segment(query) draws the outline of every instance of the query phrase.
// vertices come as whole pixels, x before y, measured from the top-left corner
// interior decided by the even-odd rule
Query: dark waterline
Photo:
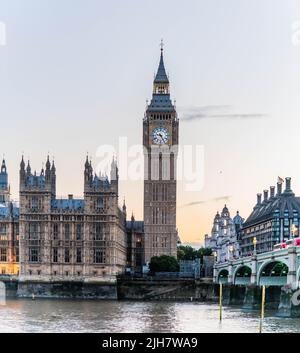
[[[246,312],[234,307],[225,307],[223,311],[223,322],[219,324],[219,309],[217,304],[160,302],[131,302],[109,301],[52,300],[8,300],[5,306],[0,306],[0,332],[102,332],[106,333],[121,332],[135,333],[142,332],[187,332],[254,332],[258,332],[259,312]],[[300,332],[300,319],[286,319],[275,317],[273,313],[267,312],[263,328],[263,332]]]

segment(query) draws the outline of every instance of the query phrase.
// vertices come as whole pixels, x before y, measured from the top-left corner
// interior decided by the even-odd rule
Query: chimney
[[[280,196],[282,193],[282,183],[278,182],[277,185],[277,196]]]
[[[73,195],[71,194],[69,194],[68,197],[69,200],[73,200]]]
[[[257,195],[257,205],[260,206],[261,204],[262,195],[263,194],[259,193]]]
[[[275,196],[275,188],[276,187],[272,186],[270,188],[270,197],[272,200]]]
[[[264,190],[264,202],[265,204],[268,200],[268,190]]]
[[[289,177],[287,177],[285,178],[286,182],[286,187],[285,191],[288,192],[292,191],[291,190],[291,178]]]

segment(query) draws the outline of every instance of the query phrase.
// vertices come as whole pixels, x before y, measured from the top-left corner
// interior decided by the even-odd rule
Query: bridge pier
[[[296,247],[289,247],[288,250],[288,266],[289,270],[287,276],[287,285],[293,290],[297,289],[298,285],[297,276],[297,258]]]
[[[300,316],[300,298],[299,290],[297,291],[294,290],[289,287],[282,287],[281,289],[280,302],[278,309],[278,311],[277,316],[282,317],[295,317],[299,318]]]
[[[251,285],[256,285],[257,283],[257,257],[255,254],[251,259],[251,279],[250,281]]]

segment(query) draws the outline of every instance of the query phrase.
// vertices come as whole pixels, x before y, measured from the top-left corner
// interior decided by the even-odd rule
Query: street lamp
[[[230,251],[229,256],[229,260],[232,260],[232,254],[234,250],[234,248],[231,244],[229,247],[229,253]]]
[[[215,261],[216,263],[217,261],[217,251],[214,251],[213,253]]]
[[[256,251],[257,239],[255,236],[253,239],[254,250],[254,254],[256,255]]]
[[[291,233],[292,237],[296,236],[298,231],[297,226],[294,224],[292,224],[291,229]]]

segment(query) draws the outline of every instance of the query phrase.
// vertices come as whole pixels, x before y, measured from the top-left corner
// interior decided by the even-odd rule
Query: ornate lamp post
[[[294,224],[292,224],[291,228],[291,232],[292,238],[296,236],[298,233],[298,229],[296,225]]]
[[[217,251],[215,251],[213,252],[215,263],[217,263]]]
[[[254,251],[254,255],[256,255],[257,249],[256,251],[257,239],[255,236],[253,239]]]
[[[231,244],[229,247],[229,261],[233,260],[232,259],[232,255],[234,250],[234,248]]]

